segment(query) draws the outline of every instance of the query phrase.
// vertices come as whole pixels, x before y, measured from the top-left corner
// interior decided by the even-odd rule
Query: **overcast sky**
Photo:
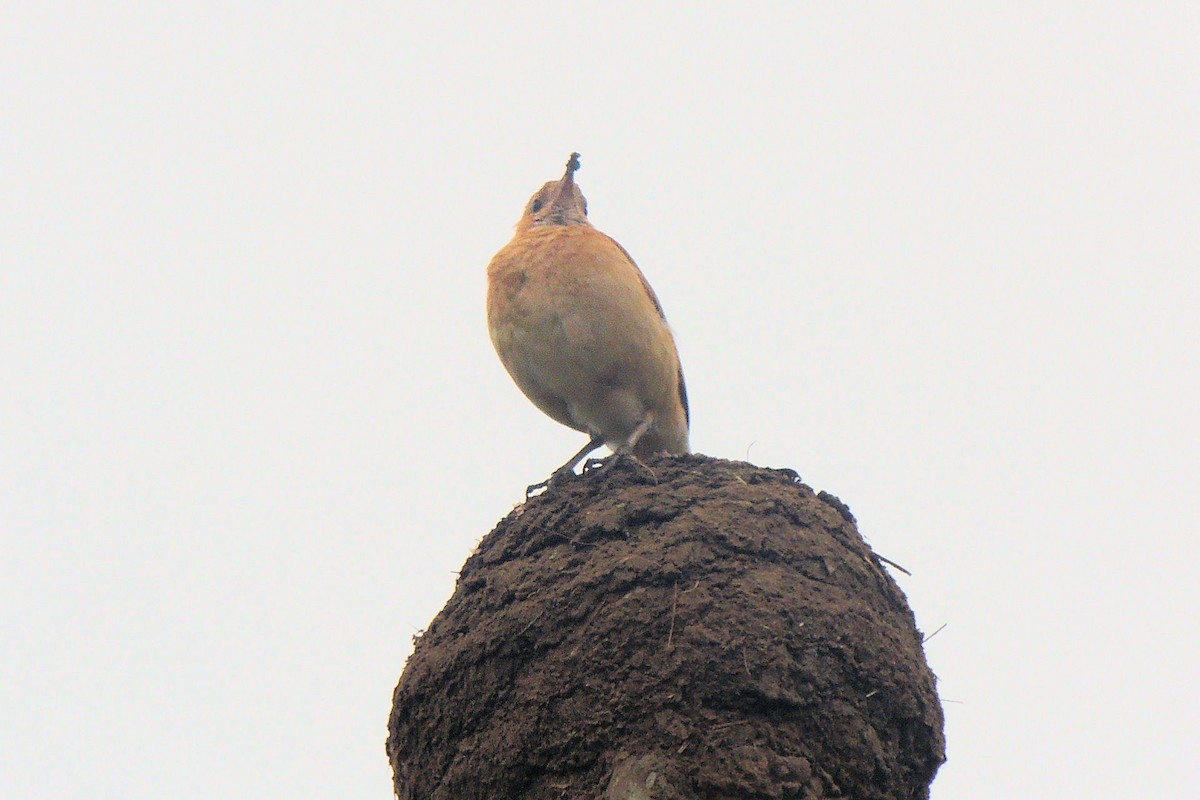
[[[1200,6],[1188,3],[674,4],[267,4],[207,2],[5,4],[0,31],[0,631],[0,793],[6,798],[391,798],[384,739],[392,691],[416,635],[451,595],[456,571],[483,534],[583,440],[542,415],[513,386],[491,348],[484,319],[485,264],[508,239],[526,199],[578,149],[593,222],[632,252],[658,293],[677,335],[691,399],[695,450],[785,468],[848,502],[872,546],[914,574],[897,576],[926,632],[947,625],[926,647],[945,702],[949,761],[933,786],[934,799],[1183,797],[1200,783],[1198,484],[1200,480]]]

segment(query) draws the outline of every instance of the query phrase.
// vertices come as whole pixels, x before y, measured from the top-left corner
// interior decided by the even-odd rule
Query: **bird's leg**
[[[569,460],[553,472],[547,480],[527,487],[526,494],[526,500],[535,492],[541,489],[548,489],[559,483],[569,475],[573,474],[575,467],[589,454],[604,444],[605,440],[603,436],[597,434],[592,436],[588,443]]]
[[[584,467],[584,471],[603,471],[624,458],[630,458],[639,466],[648,471],[657,483],[657,478],[652,470],[634,455],[632,451],[637,442],[653,423],[653,415],[648,415],[638,425],[626,440],[615,451],[613,455],[606,459],[588,459]]]
[[[654,417],[651,412],[643,419],[630,435],[626,441],[618,448],[618,453],[624,452],[631,453],[635,445],[653,423]]]

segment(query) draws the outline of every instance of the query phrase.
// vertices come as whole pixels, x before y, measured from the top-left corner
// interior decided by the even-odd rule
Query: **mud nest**
[[[815,493],[793,473],[693,455],[626,462],[578,478],[515,509],[485,538],[462,569],[454,596],[418,641],[395,691],[387,749],[402,800],[666,800],[670,798],[854,798],[858,800],[923,798],[944,754],[942,711],[912,613],[898,587],[860,536],[849,510],[834,497]]]

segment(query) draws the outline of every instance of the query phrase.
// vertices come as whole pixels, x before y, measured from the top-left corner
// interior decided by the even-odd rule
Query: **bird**
[[[573,177],[580,168],[580,153],[571,153],[562,179],[548,181],[528,200],[511,241],[492,257],[487,269],[487,318],[491,340],[510,377],[533,404],[555,421],[590,436],[588,443],[542,483],[530,486],[526,494],[561,483],[592,452],[606,444],[618,458],[627,455],[640,459],[657,453],[688,454],[690,417],[685,383],[676,344],[656,294],[628,252],[616,240],[595,228],[587,218],[587,202]]]

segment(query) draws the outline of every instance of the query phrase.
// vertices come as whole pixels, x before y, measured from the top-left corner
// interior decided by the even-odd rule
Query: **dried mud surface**
[[[858,534],[851,513],[836,498],[805,487],[793,473],[695,455],[657,458],[643,466],[627,461],[575,479],[516,508],[485,538],[463,567],[453,598],[419,639],[395,691],[387,746],[398,796],[406,800],[777,798],[927,799],[929,784],[944,758],[942,711],[914,619],[903,594]]]

